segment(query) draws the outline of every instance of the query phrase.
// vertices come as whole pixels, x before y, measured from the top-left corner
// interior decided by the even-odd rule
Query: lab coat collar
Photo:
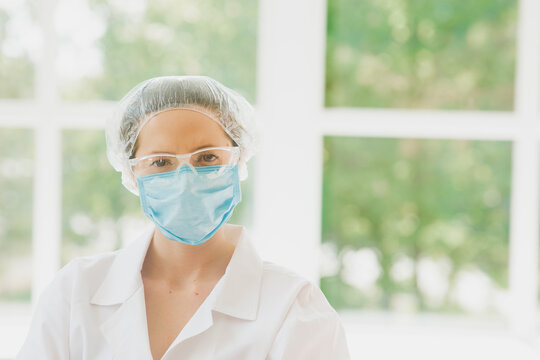
[[[127,247],[116,252],[117,253],[103,282],[94,295],[91,300],[91,304],[102,305],[114,305],[123,303],[135,293],[137,289],[142,286],[142,279],[140,273],[148,247],[152,238],[154,229],[153,227],[146,230],[131,244]]]
[[[238,239],[234,252],[226,269],[223,279],[223,284],[216,296],[216,301],[213,308],[215,310],[228,315],[247,320],[255,320],[257,316],[262,276],[262,260],[258,255],[248,235],[247,231],[244,227],[236,225],[229,225],[230,236]]]
[[[213,310],[235,317],[247,320],[252,320],[256,319],[258,308],[262,274],[262,262],[249,238],[247,231],[243,226],[226,224],[226,235],[237,239],[236,246],[222,279],[223,284],[217,289]],[[146,231],[135,241],[125,249],[119,250],[102,284],[91,299],[91,304],[102,305],[112,305],[124,303],[142,286],[140,271],[153,234],[154,227]]]

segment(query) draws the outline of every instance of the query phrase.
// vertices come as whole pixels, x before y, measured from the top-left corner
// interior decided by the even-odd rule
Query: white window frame
[[[255,172],[255,218],[254,232],[257,246],[264,258],[290,267],[315,282],[319,280],[318,259],[321,230],[322,153],[323,137],[329,135],[392,138],[505,140],[513,143],[510,233],[509,280],[513,311],[507,315],[513,335],[529,339],[537,337],[539,212],[540,68],[540,2],[536,0],[520,0],[519,9],[515,90],[515,110],[510,112],[475,111],[405,110],[348,108],[325,109],[324,104],[326,20],[327,0],[259,0],[257,71],[257,108],[261,129],[261,149],[257,157]],[[35,132],[35,162],[33,208],[33,265],[32,300],[34,306],[38,296],[60,267],[61,229],[61,130],[70,128],[101,129],[114,106],[112,102],[65,103],[59,100],[55,64],[58,43],[53,24],[56,0],[40,0],[39,23],[43,37],[41,56],[36,68],[34,100],[0,100],[0,128],[29,128]],[[303,161],[290,161],[290,154]]]
[[[343,108],[331,109],[324,108],[326,18],[327,0],[260,0],[257,78],[257,106],[263,126],[264,143],[258,156],[255,191],[256,201],[255,225],[262,252],[270,259],[293,268],[314,281],[318,280],[318,248],[321,237],[322,140],[327,135],[391,138],[465,139],[478,140],[505,140],[513,143],[510,227],[509,282],[512,311],[507,316],[511,332],[521,338],[534,339],[537,335],[537,324],[539,195],[540,81],[540,2],[536,0],[520,0],[519,4],[514,111],[462,111]],[[294,154],[294,159],[302,159],[302,167],[295,161],[288,161],[289,154]]]

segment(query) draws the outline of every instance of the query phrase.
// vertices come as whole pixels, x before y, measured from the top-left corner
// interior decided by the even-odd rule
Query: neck
[[[196,281],[211,281],[223,274],[232,254],[234,250],[234,245],[227,241],[225,234],[225,225],[220,228],[213,236],[201,245],[190,245],[168,239],[156,228],[155,230],[144,261],[141,273],[143,277],[154,279],[167,282],[170,286],[178,288],[189,282]]]

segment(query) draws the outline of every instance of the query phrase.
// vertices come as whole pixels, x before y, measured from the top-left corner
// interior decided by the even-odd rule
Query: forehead
[[[145,153],[152,153],[158,148],[162,151],[180,153],[190,152],[202,145],[209,144],[213,146],[225,146],[229,144],[229,139],[220,124],[209,116],[198,111],[189,109],[175,109],[163,111],[157,114],[146,122],[140,132],[137,141],[137,149]]]
[[[159,126],[164,126],[185,125],[190,122],[197,122],[204,126],[205,125],[217,125],[219,126],[216,114],[210,111],[193,109],[169,109],[160,112],[154,115],[145,122],[147,123],[143,125],[143,129],[149,125],[154,127]]]

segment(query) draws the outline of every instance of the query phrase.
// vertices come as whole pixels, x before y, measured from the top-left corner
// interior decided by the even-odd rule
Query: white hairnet
[[[247,178],[247,162],[255,152],[256,129],[253,108],[244,97],[213,79],[205,76],[163,76],[149,79],[138,84],[121,99],[117,109],[107,123],[106,132],[107,156],[110,162],[115,169],[122,172],[122,183],[129,190],[138,196],[138,191],[128,161],[133,156],[135,143],[140,132],[149,119],[161,112],[173,109],[191,109],[205,114],[221,125],[228,136],[240,147],[239,173],[241,181]]]

